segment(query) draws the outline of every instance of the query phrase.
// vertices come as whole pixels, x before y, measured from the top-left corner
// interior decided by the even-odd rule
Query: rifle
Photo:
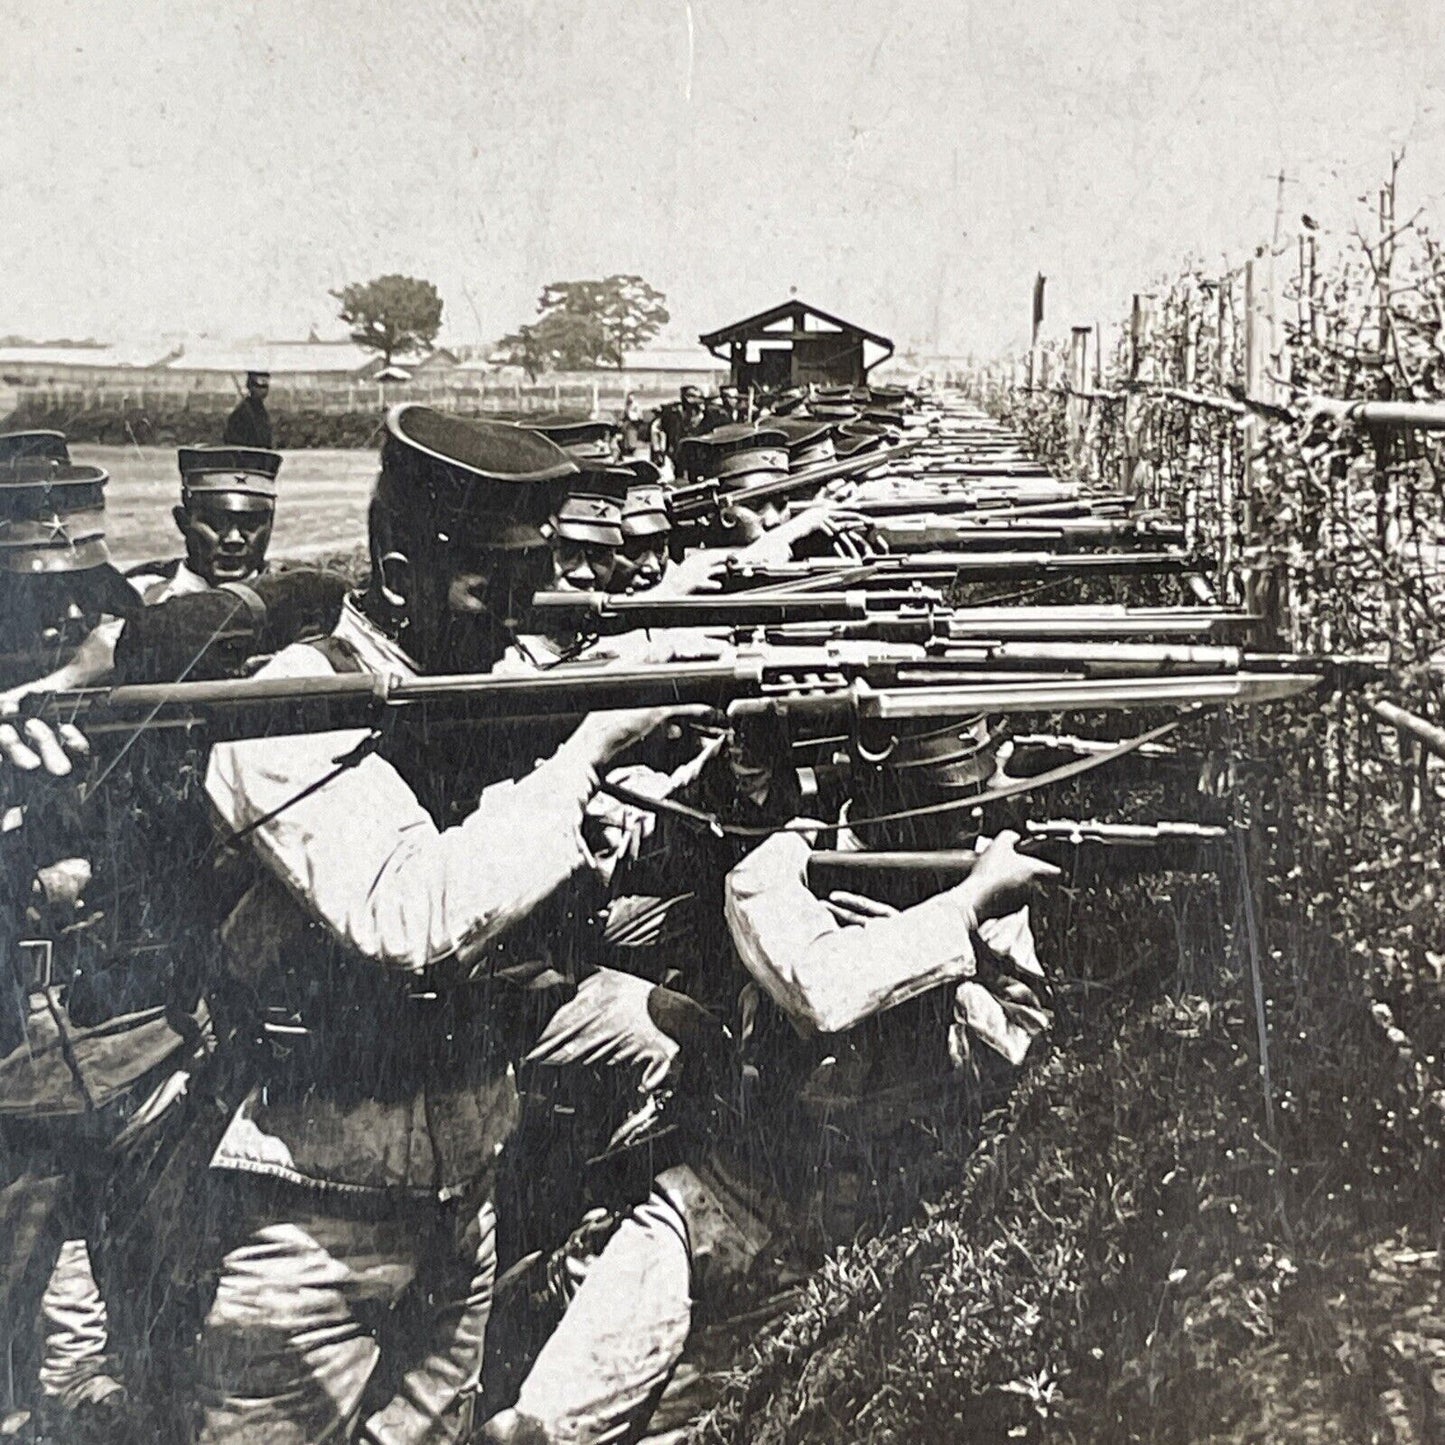
[[[434,726],[532,725],[609,709],[704,705],[738,716],[770,714],[785,718],[948,719],[980,712],[1043,712],[1113,710],[1263,702],[1293,697],[1320,684],[1320,673],[1249,671],[1095,678],[1049,675],[981,676],[976,661],[875,655],[845,657],[827,649],[790,648],[737,655],[732,661],[660,664],[632,668],[586,663],[566,664],[529,676],[441,675],[403,679],[365,674],[124,686],[28,695],[21,712],[54,723],[73,723],[89,735],[162,729],[196,730],[212,741],[323,731],[383,729],[395,720]]]
[[[676,487],[667,498],[667,509],[674,526],[703,523],[722,518],[737,506],[755,509],[769,502],[788,497],[799,491],[813,490],[829,482],[861,476],[914,451],[915,442],[901,442],[804,469],[774,481],[732,490],[725,489],[715,478]]]
[[[915,510],[933,516],[967,512],[967,521],[989,523],[1042,520],[1047,525],[1057,519],[1124,518],[1137,500],[1134,496],[1079,497],[1063,500],[1024,501],[1005,496],[965,493],[950,494],[945,492],[924,502]],[[911,500],[906,498],[864,498],[847,504],[847,510],[870,516],[912,515],[901,511],[902,503]],[[964,500],[969,505],[953,505]]]
[[[965,513],[974,519],[988,517],[1020,519],[1028,516],[1077,515],[1109,512],[1120,515],[1130,499],[1122,498],[1100,501],[1080,497],[1075,488],[1061,486],[1047,489],[1017,490],[912,487],[877,496],[866,495],[835,503],[846,510],[877,518]]]
[[[862,562],[843,558],[816,558],[772,564],[730,562],[718,579],[726,592],[773,586],[805,578],[840,572],[852,573],[851,580],[862,586],[895,586],[905,582],[1023,581],[1048,580],[1058,577],[1097,575],[1172,575],[1213,570],[1213,558],[1177,550],[1151,552],[1063,554],[1044,551],[953,553],[882,554]]]
[[[906,554],[935,549],[982,547],[1007,547],[1063,550],[1072,547],[1146,545],[1182,547],[1186,538],[1183,525],[1147,519],[1099,517],[991,519],[986,512],[966,521],[943,515],[879,520],[870,530],[872,540],[885,544],[890,552]]]
[[[837,639],[919,643],[1036,637],[1105,638],[1214,635],[1255,624],[1254,614],[1204,607],[1131,608],[1119,604],[956,608],[944,604],[941,593],[924,589],[902,591],[830,590],[792,591],[758,589],[728,594],[662,598],[548,591],[533,596],[532,612],[544,631],[566,625],[602,637],[640,629],[695,626],[714,630],[785,626],[793,630],[770,640],[820,646]]]
[[[1054,820],[1027,823],[1018,850],[1059,863],[1080,848],[1093,855],[1088,862],[1099,871],[1123,871],[1139,865],[1199,872],[1213,866],[1208,853],[1225,842],[1230,835],[1227,827],[1179,821],[1133,824]],[[838,891],[862,893],[891,902],[912,901],[965,880],[976,865],[979,855],[967,849],[905,851],[813,851],[807,862],[808,882],[820,895]]]

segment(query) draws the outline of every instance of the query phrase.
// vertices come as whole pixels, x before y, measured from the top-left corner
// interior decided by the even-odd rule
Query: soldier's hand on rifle
[[[966,891],[979,922],[1008,915],[1023,907],[1034,889],[1046,881],[1060,876],[1061,870],[1045,861],[1019,853],[1016,847],[1020,834],[1006,830],[993,839],[980,854],[978,863],[960,888]]]
[[[831,540],[845,556],[857,557],[871,553],[872,547],[867,538],[868,519],[835,507],[807,507],[750,543],[737,557],[738,562],[757,565],[777,565],[793,559],[795,545],[809,537],[820,536]]]
[[[671,721],[687,717],[698,718],[711,716],[713,710],[704,705],[686,705],[677,707],[662,707],[612,710],[593,713],[584,718],[572,736],[571,743],[585,754],[594,767],[599,768],[647,737],[658,728]]]
[[[80,730],[69,724],[50,725],[35,718],[21,721],[19,717],[20,702],[27,689],[17,688],[0,695],[0,766],[7,765],[25,773],[42,773],[55,777],[65,777],[71,773],[74,762],[89,755],[89,745]]]

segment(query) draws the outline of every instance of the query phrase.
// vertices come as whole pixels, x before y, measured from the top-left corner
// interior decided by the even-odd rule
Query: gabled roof
[[[764,338],[779,321],[792,320],[793,327],[772,333],[781,339],[805,331],[804,319],[810,316],[826,324],[826,328],[855,334],[892,352],[894,348],[891,339],[830,314],[798,298],[794,298],[779,305],[699,337],[699,342],[710,350],[732,342]]]

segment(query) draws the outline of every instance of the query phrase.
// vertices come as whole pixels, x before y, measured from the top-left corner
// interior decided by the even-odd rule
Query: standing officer
[[[221,1234],[218,1287],[199,1334],[195,1397],[201,1441],[307,1442],[350,1438],[379,1362],[392,1396],[367,1416],[369,1439],[459,1440],[477,1387],[495,1266],[493,1173],[518,1111],[513,1063],[533,1038],[530,983],[562,976],[549,963],[559,921],[544,915],[588,863],[581,827],[602,768],[670,715],[652,710],[591,715],[536,766],[507,766],[504,740],[481,749],[494,770],[466,800],[457,796],[454,767],[433,778],[415,738],[389,746],[358,730],[221,745],[213,751],[206,788],[228,839],[244,833],[258,880],[225,925],[233,1064],[249,1083],[212,1158],[210,1195]],[[490,669],[507,649],[515,621],[552,567],[543,528],[574,465],[549,442],[517,428],[465,421],[414,405],[392,410],[369,518],[372,580],[364,599],[347,605],[327,645],[288,647],[260,675],[292,678],[358,670],[387,676]]]
[[[708,405],[700,388],[692,383],[681,386],[679,401],[662,407],[654,421],[652,432],[653,460],[661,465],[664,459],[669,459],[677,475],[679,444],[686,438],[706,434],[727,421],[721,410]]]
[[[270,450],[274,445],[272,424],[265,402],[270,387],[270,374],[263,371],[250,371],[246,378],[246,394],[227,419],[222,440],[227,445]]]
[[[718,410],[722,413],[727,423],[744,423],[750,420],[747,406],[742,397],[739,387],[730,381],[720,384],[719,391]]]

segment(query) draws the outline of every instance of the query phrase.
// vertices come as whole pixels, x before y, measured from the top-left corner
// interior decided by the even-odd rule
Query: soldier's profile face
[[[500,549],[454,545],[443,550],[436,570],[423,569],[409,611],[412,630],[407,643],[415,658],[433,670],[482,671],[491,667],[506,649],[531,604],[534,593],[550,582],[553,560],[546,544],[518,549]]]
[[[668,544],[666,532],[643,536],[624,536],[622,556],[631,571],[630,586],[633,591],[648,590],[662,580],[668,561]]]
[[[600,592],[608,590],[617,565],[617,550],[610,545],[559,538],[554,542],[554,553],[556,560],[556,585],[559,590],[574,590],[588,592]]]
[[[218,493],[212,496],[193,496],[185,506],[177,509],[177,521],[186,540],[188,560],[193,570],[211,585],[244,579],[257,573],[264,563],[274,519],[274,506],[268,499],[233,493]]]

